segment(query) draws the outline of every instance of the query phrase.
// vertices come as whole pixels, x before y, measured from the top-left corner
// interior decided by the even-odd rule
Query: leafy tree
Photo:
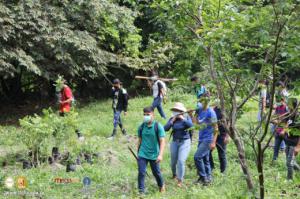
[[[277,82],[287,70],[283,68],[291,61],[294,53],[297,53],[297,49],[288,47],[295,45],[295,40],[288,40],[284,37],[294,37],[288,34],[281,34],[294,27],[298,30],[298,27],[294,25],[299,23],[299,19],[297,15],[298,5],[297,1],[287,1],[275,3],[267,3],[264,1],[259,1],[249,4],[245,2],[235,1],[213,1],[207,0],[185,1],[161,1],[157,0],[152,3],[152,7],[159,10],[161,14],[157,16],[157,20],[161,21],[166,20],[172,23],[171,28],[167,29],[170,35],[168,39],[174,43],[179,44],[183,43],[195,52],[199,51],[199,56],[201,61],[200,66],[209,72],[210,78],[203,76],[208,81],[212,81],[215,86],[215,94],[220,100],[222,112],[224,120],[222,122],[236,145],[240,162],[247,184],[249,191],[255,192],[255,187],[247,163],[245,153],[244,142],[242,138],[243,133],[236,125],[238,117],[242,114],[243,108],[246,103],[255,93],[257,86],[258,80],[266,78],[270,75],[273,77],[272,82],[272,94],[274,94],[274,86]],[[259,174],[260,192],[260,197],[264,199],[263,168],[263,155],[259,153],[261,155],[256,156],[260,166],[258,169]],[[258,146],[265,142],[268,125],[264,127],[264,133],[257,141]],[[288,48],[291,53],[286,53]],[[183,38],[190,38],[188,41]],[[271,110],[268,115],[270,116]]]
[[[128,67],[135,67],[136,60],[138,60],[141,37],[139,34],[139,29],[134,26],[134,22],[137,12],[123,6],[119,6],[116,2],[109,0],[99,1],[95,0],[79,1],[41,1],[23,0],[25,1],[2,1],[0,4],[0,41],[1,45],[0,54],[0,73],[1,87],[0,92],[8,98],[12,98],[16,99],[21,95],[27,84],[38,90],[38,85],[42,82],[48,82],[54,80],[58,74],[64,75],[69,80],[80,85],[86,82],[92,82],[93,79],[103,80],[104,76],[109,75],[111,70],[115,68]],[[53,84],[47,83],[48,87]]]

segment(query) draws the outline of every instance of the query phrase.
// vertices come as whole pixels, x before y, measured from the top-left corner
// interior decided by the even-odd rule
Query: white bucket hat
[[[177,111],[186,112],[187,110],[183,104],[184,103],[176,102],[173,108],[171,108],[171,111]]]

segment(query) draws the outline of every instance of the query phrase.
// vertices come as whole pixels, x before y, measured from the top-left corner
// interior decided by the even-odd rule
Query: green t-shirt
[[[147,159],[152,160],[156,160],[159,154],[159,145],[157,137],[155,130],[155,123],[157,122],[152,122],[152,123],[150,127],[146,124],[144,126],[144,122],[140,127],[139,126],[138,133],[139,138],[140,136],[139,130],[142,125],[143,127],[141,137],[142,139],[140,147],[138,154],[138,156]],[[165,131],[163,127],[159,122],[158,125],[158,134],[160,138],[165,137]]]

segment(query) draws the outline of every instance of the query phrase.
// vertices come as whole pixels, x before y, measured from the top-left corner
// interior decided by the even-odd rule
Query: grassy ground
[[[128,139],[122,136],[119,130],[117,139],[110,141],[105,138],[111,134],[112,128],[112,118],[111,101],[100,101],[91,103],[77,110],[79,113],[79,126],[88,141],[90,139],[96,140],[94,147],[99,156],[93,159],[93,164],[84,163],[77,168],[76,172],[66,173],[64,167],[54,167],[44,163],[41,167],[27,170],[23,170],[21,163],[15,161],[17,154],[24,152],[25,148],[17,139],[16,134],[20,129],[13,126],[8,126],[2,127],[2,133],[0,141],[0,161],[8,161],[8,166],[1,168],[0,173],[1,186],[0,187],[1,198],[21,198],[14,195],[7,195],[19,190],[17,188],[9,189],[5,187],[3,182],[7,177],[11,177],[15,179],[19,176],[25,176],[28,181],[28,186],[26,189],[30,195],[35,192],[40,192],[43,198],[82,198],[86,197],[93,198],[135,198],[139,197],[137,193],[137,165],[135,160],[126,147],[130,146],[135,149],[137,129],[142,120],[142,108],[146,105],[151,105],[152,98],[138,98],[130,100],[128,116],[125,119],[123,116],[125,126],[131,136]],[[214,181],[211,186],[205,187],[198,185],[192,185],[197,178],[193,160],[193,155],[195,152],[198,138],[194,137],[193,146],[186,164],[185,186],[182,188],[177,188],[175,183],[171,178],[169,146],[168,144],[165,151],[164,159],[161,166],[166,184],[167,191],[162,194],[158,193],[158,189],[153,176],[146,178],[147,195],[144,198],[241,198],[250,198],[251,194],[247,192],[245,181],[239,165],[234,144],[231,141],[228,146],[228,168],[225,175],[220,174],[218,169],[219,165],[216,151],[214,153],[216,168],[213,172]],[[300,181],[299,174],[296,174],[295,182],[285,182],[286,173],[285,168],[285,156],[282,152],[278,161],[274,167],[270,165],[272,154],[272,148],[267,152],[265,161],[266,193],[267,198],[295,198],[300,197],[299,191]],[[168,116],[170,116],[169,108],[172,106],[173,102],[179,100],[185,103],[187,107],[193,108],[195,103],[194,96],[186,95],[172,96],[169,102],[164,106]],[[249,109],[239,121],[239,126],[244,127],[256,119],[255,102],[249,104]],[[257,182],[257,175],[255,171],[255,162],[250,149],[246,144],[247,157],[253,176],[254,181]],[[53,181],[57,177],[79,179],[80,182],[65,184],[57,184]],[[86,176],[90,177],[92,182],[89,188],[83,188],[82,179]],[[156,111],[157,120],[163,124],[167,121],[162,120]],[[24,198],[34,198],[28,195]],[[169,132],[166,139],[169,141]],[[149,167],[147,172],[151,174]]]

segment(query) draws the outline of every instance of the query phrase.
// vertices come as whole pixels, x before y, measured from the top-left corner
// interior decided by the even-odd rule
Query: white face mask
[[[178,115],[182,112],[173,111],[172,114],[173,117]]]

